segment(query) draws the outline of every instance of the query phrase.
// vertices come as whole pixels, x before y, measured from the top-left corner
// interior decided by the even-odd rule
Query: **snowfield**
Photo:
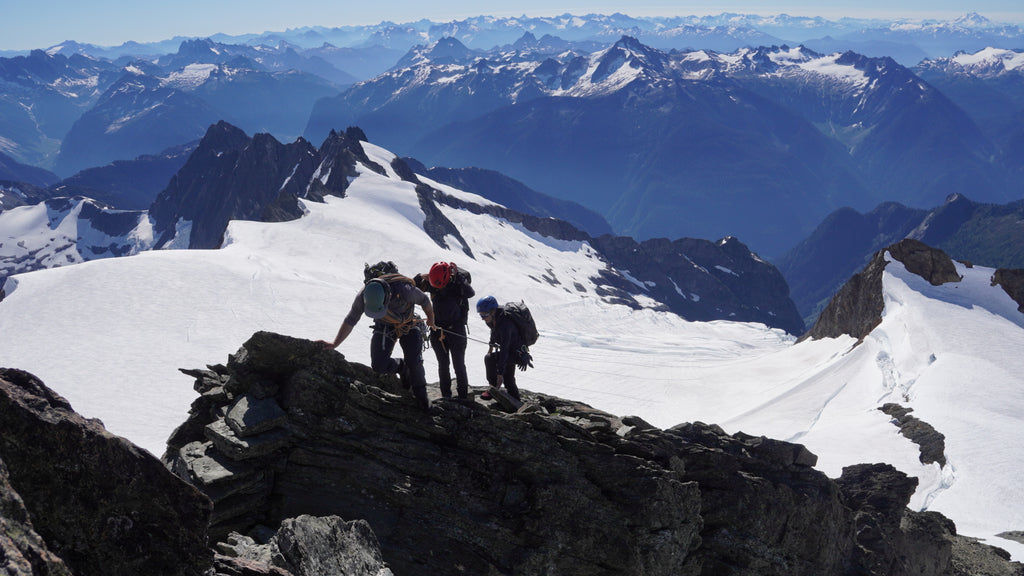
[[[554,241],[493,217],[444,208],[444,214],[458,226],[473,257],[451,239],[447,249],[437,245],[422,231],[423,216],[412,184],[365,170],[353,181],[346,198],[305,204],[306,216],[287,223],[232,222],[224,249],[203,251],[161,250],[12,276],[0,305],[0,365],[30,371],[67,399],[80,414],[101,419],[109,430],[158,455],[194,400],[193,379],[178,370],[225,362],[255,331],[265,330],[310,339],[332,339],[361,284],[363,264],[392,259],[410,277],[442,259],[470,270],[478,296],[493,295],[500,301],[526,300],[542,333],[532,351],[535,368],[519,375],[521,388],[577,400],[618,415],[636,415],[663,429],[689,420],[716,423],[726,429],[802,443],[819,457],[818,468],[834,478],[849,464],[886,461],[920,481],[910,507],[938,511],[955,520],[960,534],[979,537],[1024,559],[1024,546],[995,536],[999,532],[1024,529],[1024,503],[1018,487],[1024,465],[1024,447],[1019,440],[1024,411],[1024,315],[1001,289],[988,285],[992,269],[958,267],[964,281],[934,288],[893,261],[884,272],[885,310],[882,324],[862,342],[846,338],[796,343],[793,336],[758,324],[689,322],[671,314],[609,304],[597,295],[591,278],[604,266],[587,243]],[[877,407],[897,402],[945,435],[947,466],[920,464],[917,449]],[[480,318],[470,315],[468,359],[471,385],[482,386],[487,330]],[[364,318],[338,350],[351,360],[369,364],[370,321]],[[388,167],[391,153],[366,144],[369,157]],[[433,353],[426,352],[428,379],[437,379]]]

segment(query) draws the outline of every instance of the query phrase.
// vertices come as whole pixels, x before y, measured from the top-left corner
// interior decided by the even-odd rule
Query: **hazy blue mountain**
[[[79,118],[63,140],[60,154],[54,169],[59,175],[68,176],[87,168],[105,165],[115,160],[134,158],[142,154],[153,154],[172,146],[196,140],[210,124],[216,123],[220,115],[211,105],[201,98],[167,85],[157,77],[129,72],[107,90],[95,106]]]
[[[0,59],[0,140],[4,141],[3,152],[19,163],[51,169],[62,140],[75,121],[95,103],[103,91],[122,74],[120,67],[110,62],[80,55],[47,54],[41,50],[34,50],[28,55]]]
[[[77,120],[63,140],[55,171],[65,177],[85,168],[100,166],[118,160],[128,160],[144,154],[156,154],[167,148],[200,139],[210,125],[224,119],[254,133],[265,132],[287,140],[298,136],[306,122],[314,102],[337,92],[337,86],[316,75],[296,70],[269,70],[261,63],[241,55],[232,55],[207,41],[183,42],[181,51],[168,60],[166,66],[141,61],[130,64],[119,81],[108,88],[100,100]]]
[[[523,37],[510,47],[489,51],[474,50],[451,38],[411,50],[393,70],[317,103],[305,133],[313,141],[333,126],[358,125],[384,145],[408,153],[430,165],[495,169],[540,192],[586,205],[602,214],[617,232],[642,238],[687,236],[713,238],[736,235],[764,256],[779,256],[811,232],[826,214],[844,206],[864,211],[888,199],[921,209],[936,205],[949,195],[969,190],[978,201],[1002,203],[1013,199],[1012,175],[1021,165],[1005,143],[993,143],[955,102],[890,58],[870,58],[849,52],[825,55],[803,48],[773,46],[722,54],[705,50],[663,52],[626,36],[608,48],[588,53],[562,46],[540,49],[535,37]]]
[[[149,208],[159,193],[166,188],[170,180],[180,169],[197,146],[197,141],[189,144],[173,147],[158,154],[144,155],[132,160],[116,160],[107,165],[83,170],[51,187],[51,196],[83,196],[97,200],[115,208],[125,210],[144,210]]]
[[[1010,50],[989,47],[975,52],[960,52],[951,57],[924,60],[913,69],[915,73],[938,89],[967,113],[991,140],[1006,145],[1023,127],[1021,113],[1024,109],[1024,50]]]
[[[0,181],[8,181],[25,183],[33,186],[44,187],[54,183],[60,179],[54,174],[44,169],[19,163],[9,156],[0,151]]]

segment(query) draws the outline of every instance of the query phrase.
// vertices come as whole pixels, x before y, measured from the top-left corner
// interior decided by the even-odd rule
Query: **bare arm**
[[[428,299],[427,301],[421,304],[423,310],[426,317],[426,323],[429,328],[434,329],[438,328],[435,325],[433,308],[431,303]]]

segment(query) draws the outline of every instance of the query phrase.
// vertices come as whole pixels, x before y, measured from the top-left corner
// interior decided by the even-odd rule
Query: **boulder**
[[[950,282],[959,282],[961,279],[951,258],[944,251],[932,248],[920,241],[911,239],[906,239],[888,247],[887,249],[894,259],[902,262],[908,271],[920,276],[935,286]]]

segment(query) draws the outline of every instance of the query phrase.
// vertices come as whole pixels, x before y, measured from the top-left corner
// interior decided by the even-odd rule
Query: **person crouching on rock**
[[[489,350],[484,359],[486,378],[491,387],[500,388],[504,385],[510,395],[516,399],[521,400],[516,381],[515,370],[519,361],[518,354],[522,347],[522,340],[518,329],[513,319],[506,314],[492,295],[479,299],[476,306],[479,315],[490,328]],[[489,399],[491,395],[486,391],[480,398]]]
[[[411,389],[420,407],[427,411],[429,407],[422,355],[423,337],[421,330],[421,321],[415,314],[415,306],[421,306],[426,317],[426,326],[435,330],[433,307],[428,296],[416,287],[412,279],[396,273],[383,275],[368,280],[358,294],[332,342],[320,341],[327,348],[337,348],[349,335],[363,314],[374,320],[371,342],[371,368],[378,373],[398,374],[403,386]],[[397,342],[403,350],[403,359],[397,359],[390,357]]]

